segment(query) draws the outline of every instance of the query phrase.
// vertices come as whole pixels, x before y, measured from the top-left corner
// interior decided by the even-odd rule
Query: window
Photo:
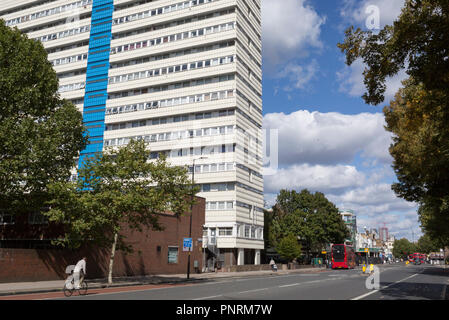
[[[226,228],[219,228],[219,236],[232,236],[233,227],[232,229],[232,227],[228,227]]]
[[[174,264],[178,263],[178,247],[168,247],[168,263],[170,264]]]
[[[0,225],[5,224],[14,224],[15,222],[15,220],[14,215],[7,213],[6,211],[0,210]]]
[[[34,225],[43,224],[47,224],[48,222],[47,218],[38,211],[37,211],[30,213],[28,217],[28,223]]]

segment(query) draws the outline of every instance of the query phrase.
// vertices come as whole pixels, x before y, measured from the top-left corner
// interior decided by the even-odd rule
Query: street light
[[[194,180],[195,166],[195,162],[196,160],[207,159],[207,157],[199,157],[201,158],[193,159],[192,178],[192,188],[191,201],[190,212],[191,210],[190,219],[189,238],[192,238],[192,226],[193,206],[193,192]],[[188,254],[187,274],[187,279],[191,278],[190,277],[190,262],[191,250],[193,250],[193,238],[192,240],[192,246],[189,251]]]

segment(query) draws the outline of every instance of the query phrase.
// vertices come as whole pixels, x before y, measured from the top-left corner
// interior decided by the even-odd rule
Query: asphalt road
[[[402,300],[440,300],[449,299],[449,268],[445,269],[436,266],[424,265],[419,266],[400,264],[380,266],[379,281],[380,288],[376,289],[367,289],[366,284],[368,276],[362,274],[360,270],[331,270],[313,274],[301,273],[284,275],[260,276],[216,280],[203,283],[195,283],[179,285],[147,288],[143,287],[128,288],[111,292],[103,291],[89,292],[87,296],[73,296],[66,299],[77,300],[200,300],[251,300],[255,301],[266,300]],[[44,295],[39,299],[45,299]]]

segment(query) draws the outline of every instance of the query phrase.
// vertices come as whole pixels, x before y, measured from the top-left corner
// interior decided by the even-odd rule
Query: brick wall
[[[165,227],[164,231],[143,230],[143,232],[133,232],[125,229],[126,242],[133,245],[133,253],[125,254],[119,250],[115,257],[113,272],[113,276],[131,276],[161,274],[183,274],[187,272],[188,252],[183,252],[183,239],[189,235],[190,212],[180,217],[165,215],[161,216],[159,221]],[[91,246],[75,250],[54,249],[50,250],[38,249],[16,249],[0,248],[0,283],[65,279],[65,268],[69,265],[74,264],[83,256],[87,256],[87,278],[103,278],[107,276],[109,261],[109,250]],[[202,256],[201,243],[197,240],[202,238],[202,227],[205,222],[205,198],[198,198],[198,203],[193,207],[192,226],[193,250],[191,254],[191,273],[195,272],[194,268],[194,260],[198,261],[199,270],[202,270]],[[178,263],[168,264],[168,246],[178,247]]]

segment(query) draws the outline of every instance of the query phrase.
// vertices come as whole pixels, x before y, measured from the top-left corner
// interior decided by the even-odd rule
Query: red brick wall
[[[165,227],[164,231],[145,230],[141,232],[132,232],[128,230],[123,233],[126,237],[125,242],[133,245],[133,253],[125,254],[120,251],[116,253],[113,271],[113,276],[125,276],[167,274],[186,274],[187,268],[188,252],[183,252],[183,239],[189,235],[190,212],[180,217],[161,215],[159,222]],[[87,256],[87,278],[103,278],[107,276],[109,261],[109,251],[105,249],[100,249],[93,247],[86,247],[76,251],[66,250],[14,249],[0,248],[0,283],[30,281],[58,280],[66,278],[65,271],[66,266],[74,264],[83,256]],[[201,243],[197,240],[202,238],[202,227],[205,222],[205,198],[197,198],[198,202],[193,208],[192,225],[193,251],[191,255],[190,272],[194,273],[194,261],[198,260],[199,270],[202,270],[202,256]],[[178,264],[168,264],[168,246],[178,246]],[[157,246],[161,246],[161,252],[157,251]]]

